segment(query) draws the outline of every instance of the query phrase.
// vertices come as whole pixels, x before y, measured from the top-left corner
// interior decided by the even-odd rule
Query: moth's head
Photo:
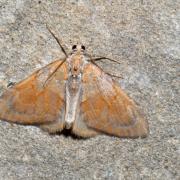
[[[78,76],[80,74],[83,67],[84,62],[84,58],[85,46],[83,45],[79,45],[80,44],[76,45],[73,45],[72,47],[72,51],[71,55],[68,60],[69,60],[69,62],[71,73],[74,76]]]
[[[73,45],[72,48],[72,53],[84,53],[85,49],[85,46],[83,45],[78,45],[80,44],[76,45]]]

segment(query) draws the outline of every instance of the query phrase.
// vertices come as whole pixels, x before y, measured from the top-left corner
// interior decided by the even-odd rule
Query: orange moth
[[[96,135],[105,133],[113,136],[134,138],[137,137],[145,137],[148,133],[148,123],[133,100],[129,97],[111,77],[100,68],[99,68],[95,62],[104,58],[109,59],[104,57],[97,58],[93,58],[86,54],[85,47],[82,45],[73,45],[71,54],[67,54],[57,38],[50,30],[50,32],[59,44],[66,57],[64,60],[57,60],[40,69],[25,79],[6,90],[0,98],[0,119],[10,122],[27,125],[36,125],[50,133],[60,132],[64,129],[70,129],[73,134],[82,137],[91,137]]]

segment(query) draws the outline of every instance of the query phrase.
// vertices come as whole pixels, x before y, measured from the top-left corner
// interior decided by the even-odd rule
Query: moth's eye
[[[75,45],[74,45],[72,46],[72,50],[74,50],[78,47]]]
[[[82,44],[81,49],[85,50],[85,46],[83,45]]]

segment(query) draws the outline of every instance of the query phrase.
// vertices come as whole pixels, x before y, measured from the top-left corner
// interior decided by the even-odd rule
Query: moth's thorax
[[[77,51],[73,52],[71,56],[69,56],[67,60],[69,67],[69,75],[75,77],[79,76],[82,72],[85,62],[86,62],[84,52],[83,52],[79,50],[80,51]]]

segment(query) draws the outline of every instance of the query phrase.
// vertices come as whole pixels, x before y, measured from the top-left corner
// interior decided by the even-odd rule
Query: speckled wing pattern
[[[22,124],[47,124],[51,125],[51,123],[57,123],[59,120],[59,126],[63,127],[63,122],[60,122],[59,118],[62,117],[63,113],[65,109],[65,102],[64,98],[65,90],[65,82],[67,78],[67,73],[68,75],[66,63],[64,63],[48,81],[46,84],[44,84],[52,72],[59,66],[62,61],[61,60],[57,60],[41,69],[37,71],[30,76],[24,80],[16,84],[12,87],[7,90],[0,98],[0,119],[5,120],[9,122],[14,122]]]
[[[148,123],[140,112],[137,106],[122,90],[117,83],[112,80],[110,76],[106,75],[103,71],[94,65],[90,63],[85,66],[83,73],[82,82],[82,86],[83,92],[81,105],[81,118],[86,125],[86,128],[92,131],[96,131],[100,133],[104,133],[120,137],[145,137],[148,133]]]

